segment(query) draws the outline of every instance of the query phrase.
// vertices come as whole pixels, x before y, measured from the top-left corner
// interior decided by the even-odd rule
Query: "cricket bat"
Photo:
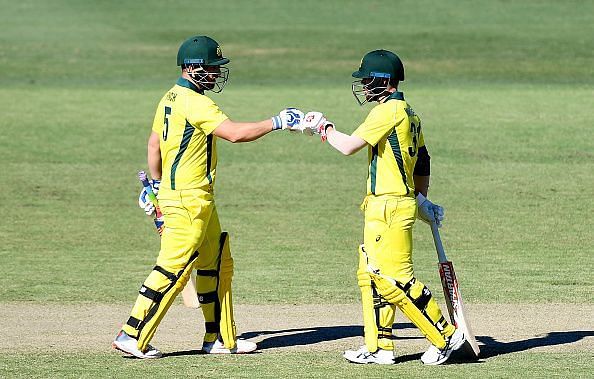
[[[469,354],[473,355],[475,359],[479,357],[480,351],[469,322],[465,314],[463,302],[458,282],[452,262],[448,260],[443,247],[437,224],[432,221],[431,228],[435,246],[437,251],[439,271],[447,307],[450,318],[452,323],[465,334],[467,342],[462,349]]]
[[[157,198],[153,191],[151,186],[148,180],[147,175],[144,171],[139,171],[138,177],[148,195],[149,198],[155,207],[155,215],[153,220],[158,233],[162,235],[164,224],[161,211],[159,207]],[[181,293],[184,305],[190,308],[200,308],[200,304],[198,300],[195,284],[196,278],[196,269],[191,271],[190,278]]]

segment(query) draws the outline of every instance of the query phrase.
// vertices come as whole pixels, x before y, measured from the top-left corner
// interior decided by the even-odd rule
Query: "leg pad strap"
[[[211,292],[205,293],[198,293],[198,299],[201,304],[206,304],[218,302],[218,293],[215,291]]]

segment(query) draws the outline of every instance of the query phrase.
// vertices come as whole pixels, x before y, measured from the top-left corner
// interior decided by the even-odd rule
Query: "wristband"
[[[281,117],[277,115],[278,116],[274,116],[271,118],[272,122],[272,128],[273,132],[275,130],[282,129],[282,122]]]

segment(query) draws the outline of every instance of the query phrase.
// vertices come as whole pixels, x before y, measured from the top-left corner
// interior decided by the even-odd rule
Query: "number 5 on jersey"
[[[164,109],[164,122],[163,135],[163,140],[165,141],[167,140],[169,123],[169,117],[171,114],[171,107],[165,106]]]

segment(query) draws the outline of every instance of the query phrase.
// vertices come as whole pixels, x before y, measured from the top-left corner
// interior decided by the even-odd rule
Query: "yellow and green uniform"
[[[193,269],[197,269],[196,286],[206,325],[205,342],[213,342],[219,333],[226,347],[232,349],[235,345],[235,328],[233,320],[231,297],[231,282],[233,271],[233,261],[231,257],[227,233],[222,233],[214,201],[213,190],[217,162],[215,129],[228,118],[211,99],[185,78],[181,78],[162,98],[157,108],[152,130],[160,136],[160,148],[162,163],[162,178],[158,197],[159,205],[164,217],[165,226],[161,239],[161,247],[156,266],[145,281],[131,313],[131,317],[123,328],[126,333],[138,339],[139,350],[144,350],[154,334],[158,325],[178,293],[183,289]]]
[[[158,105],[153,123],[152,130],[160,136],[160,145],[162,161],[162,170],[161,189],[182,190],[202,188],[211,191],[215,179],[217,159],[216,148],[216,138],[211,132],[228,118],[211,99],[199,92],[195,86],[186,79],[180,78],[176,84],[163,97]]]
[[[454,333],[454,327],[448,324],[428,289],[414,277],[412,258],[412,230],[416,217],[417,209],[415,195],[414,175],[428,175],[428,156],[421,127],[421,120],[405,100],[402,92],[394,92],[388,99],[373,108],[366,119],[353,133],[368,143],[369,169],[367,183],[367,195],[362,206],[365,213],[364,248],[360,252],[358,279],[362,293],[366,345],[370,352],[379,348],[393,350],[392,329],[395,306],[400,307],[405,313],[437,347],[445,347],[445,338]],[[369,275],[367,264],[379,270],[381,274],[395,280],[400,285],[396,290],[402,297],[388,295],[383,280],[381,285]],[[399,298],[396,303],[389,303],[386,298]],[[423,157],[417,165],[418,156]]]

